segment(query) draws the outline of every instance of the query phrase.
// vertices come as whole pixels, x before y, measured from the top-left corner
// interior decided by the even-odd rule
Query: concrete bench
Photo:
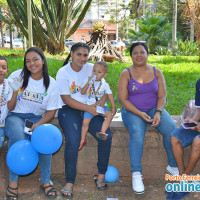
[[[167,156],[163,144],[162,135],[154,128],[148,125],[144,142],[144,148],[142,160],[143,172],[143,176],[147,179],[163,179],[165,174],[165,170],[168,164],[167,161]],[[121,115],[117,114],[113,120],[110,127],[113,137],[112,141],[112,145],[110,157],[109,164],[114,166],[118,169],[120,176],[131,176],[131,169],[128,149],[129,145],[129,134],[127,129],[124,125],[121,119]],[[77,169],[78,173],[87,174],[97,174],[97,169],[96,165],[97,161],[97,143],[95,139],[88,133],[87,138],[88,142],[80,152],[79,152]],[[64,173],[64,143],[60,150],[53,156],[52,169],[52,173],[57,174]],[[176,123],[178,128],[180,126],[181,122],[180,116],[172,116]],[[191,146],[184,149],[185,153],[185,161],[187,162]],[[199,173],[200,161],[195,168],[195,172]],[[59,127],[57,119],[54,119],[51,123]]]
[[[143,171],[143,175],[145,179],[163,179],[165,174],[165,170],[168,164],[165,150],[163,146],[162,137],[155,128],[148,125],[144,142],[144,148],[142,161]],[[128,131],[124,125],[119,114],[117,114],[110,126],[113,138],[109,164],[115,166],[118,170],[121,177],[126,176],[131,176],[131,169],[128,149],[129,143],[129,135]],[[92,175],[97,174],[97,169],[96,165],[97,161],[97,143],[95,139],[89,134],[88,134],[87,138],[88,142],[84,147],[79,153],[78,159],[77,172],[83,174],[87,174]],[[60,174],[64,174],[64,142],[58,152],[53,155],[52,168],[52,175]],[[1,185],[7,185],[8,177],[8,170],[6,162],[6,154],[8,149],[6,140],[6,143],[0,156],[0,181]],[[184,149],[185,153],[185,161],[187,162],[191,146]],[[172,116],[176,123],[179,128],[181,121],[179,116]],[[199,173],[200,163],[198,162],[193,174]],[[60,127],[56,118],[50,122],[60,128]],[[40,170],[36,169],[34,173],[38,174]],[[5,187],[1,189],[5,191]]]

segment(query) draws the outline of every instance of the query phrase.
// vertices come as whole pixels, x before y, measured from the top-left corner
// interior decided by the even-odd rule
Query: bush
[[[198,55],[198,49],[199,51],[198,44],[197,42],[192,42],[188,40],[184,41],[180,40],[179,39],[174,47],[174,50],[173,51],[174,55],[187,56],[191,56],[189,55],[195,56],[193,55]]]
[[[185,56],[191,56],[198,55],[199,48],[198,46],[198,42],[191,42],[188,40],[185,41],[179,40],[175,43],[177,44],[173,47],[173,51],[168,45],[168,47],[158,46],[156,49],[156,54],[159,55],[170,55],[174,54],[172,55]]]

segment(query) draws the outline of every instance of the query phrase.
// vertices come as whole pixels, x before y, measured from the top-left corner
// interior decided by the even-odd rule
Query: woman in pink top
[[[167,153],[169,166],[168,164],[167,169],[168,172],[173,175],[178,174],[178,170],[176,162],[173,155],[170,140],[170,133],[176,129],[176,125],[175,123],[169,114],[164,108],[166,101],[166,91],[165,80],[163,75],[161,71],[153,66],[147,64],[148,54],[148,48],[144,42],[134,42],[130,49],[130,55],[132,59],[133,65],[125,69],[121,74],[118,85],[118,95],[119,101],[122,106],[122,119],[125,125],[128,129],[130,135],[129,146],[129,152],[131,164],[132,176],[132,186],[135,193],[140,194],[144,193],[145,189],[142,179],[142,171],[141,160],[143,152],[143,143],[145,135],[147,122],[156,128],[163,136],[163,143]]]

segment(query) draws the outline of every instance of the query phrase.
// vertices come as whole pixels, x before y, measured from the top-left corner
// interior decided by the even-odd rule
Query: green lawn
[[[158,68],[162,70],[166,80],[167,92],[167,103],[165,108],[169,111],[170,114],[177,115],[181,114],[183,110],[189,99],[194,99],[195,95],[195,85],[196,81],[200,78],[200,65],[198,62],[198,56],[192,56],[189,57],[185,56],[175,56],[177,57],[169,56],[162,56],[150,55],[148,62],[149,64],[154,65]],[[127,67],[131,65],[131,63],[121,63],[115,62],[113,63],[108,63],[109,66],[108,75],[106,79],[108,83],[109,83],[116,101],[117,108],[120,108],[120,104],[117,100],[117,86],[119,77],[122,70]],[[4,50],[0,49],[0,54],[6,56],[8,60],[9,68],[9,75],[13,70],[19,69],[23,67],[23,57],[24,51],[20,50],[12,50],[14,51]],[[58,56],[47,56],[47,61],[50,75],[55,78],[57,72],[60,67],[62,67],[63,62],[66,55]],[[16,57],[8,56],[12,53],[20,56]]]

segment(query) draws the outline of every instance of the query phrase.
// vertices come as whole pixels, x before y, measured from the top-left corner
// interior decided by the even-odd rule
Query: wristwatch
[[[161,116],[163,111],[161,110],[160,110],[155,110],[155,113],[158,112],[160,113]]]

